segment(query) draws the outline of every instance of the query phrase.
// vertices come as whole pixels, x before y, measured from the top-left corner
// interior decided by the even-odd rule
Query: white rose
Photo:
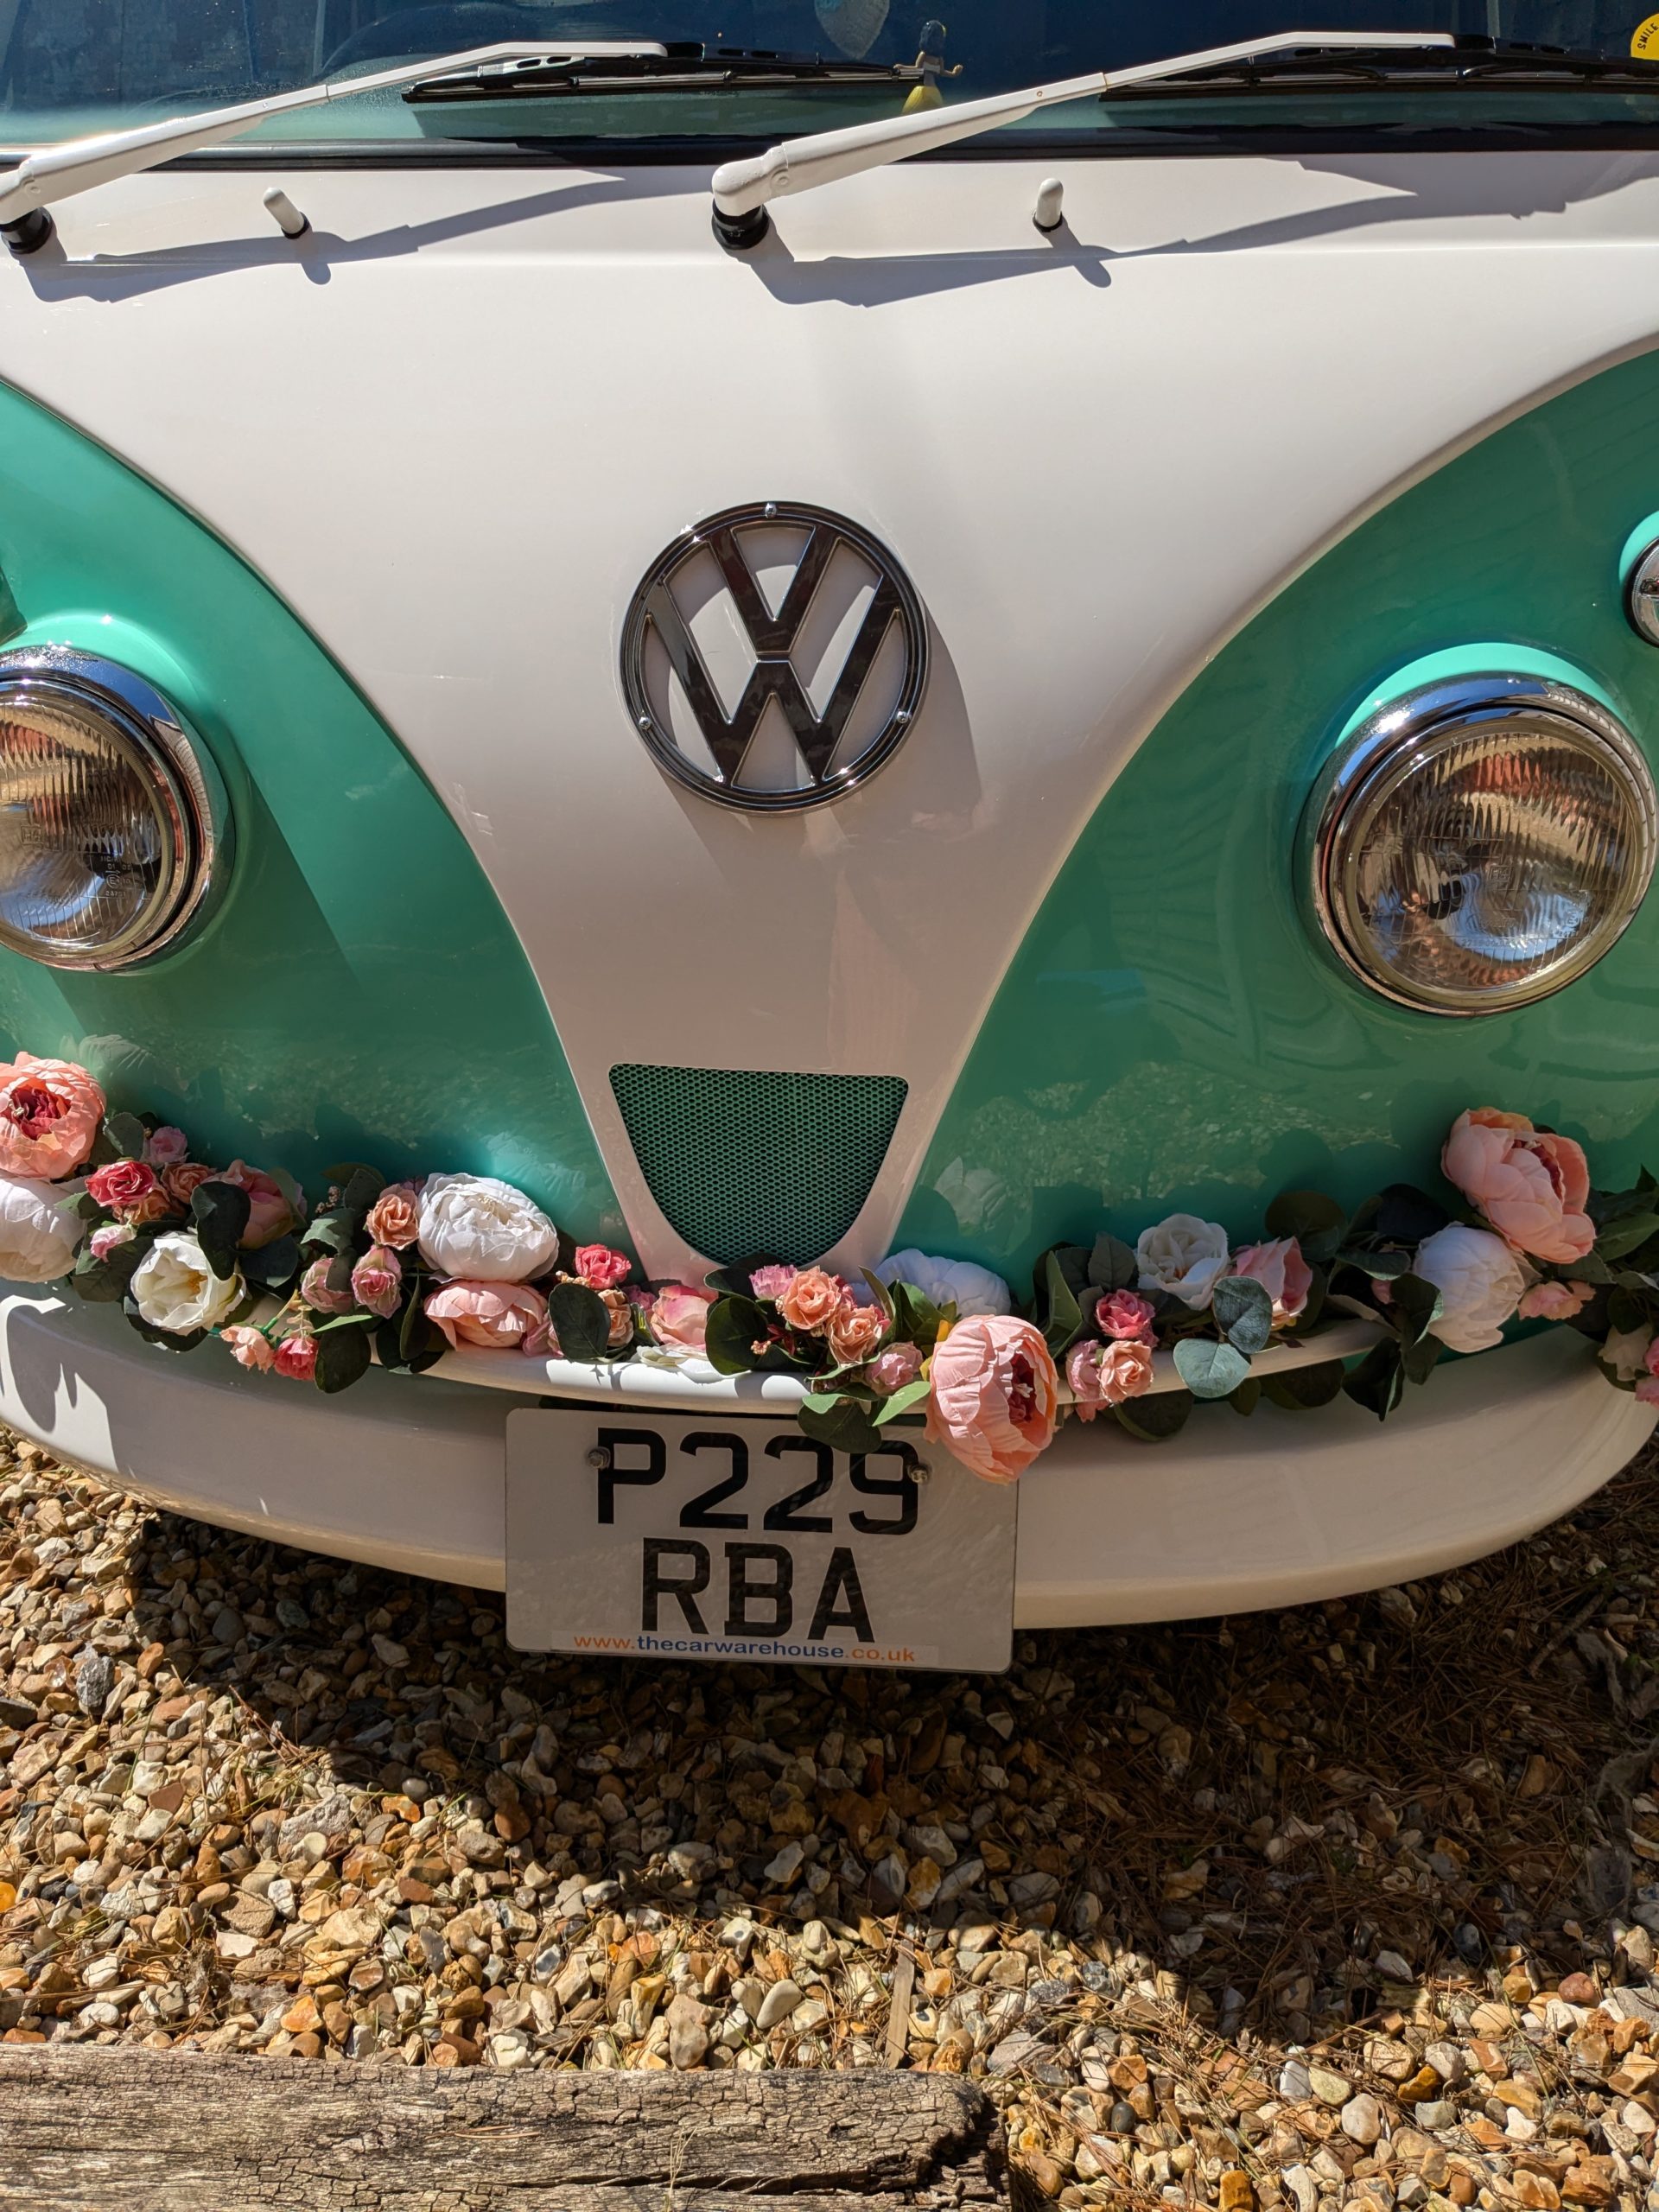
[[[0,1178],[0,1277],[16,1282],[47,1282],[67,1274],[85,1233],[85,1225],[67,1205],[85,1186],[79,1181],[69,1184],[19,1178]]]
[[[525,1283],[550,1270],[556,1255],[559,1231],[522,1192],[499,1179],[456,1173],[429,1176],[419,1195],[419,1250],[429,1265],[442,1277]]]
[[[1012,1310],[1012,1298],[1007,1284],[993,1272],[976,1264],[929,1256],[912,1248],[890,1256],[871,1271],[888,1286],[899,1280],[913,1285],[936,1306],[955,1303],[960,1318],[1007,1315]]]
[[[1223,1226],[1185,1213],[1175,1213],[1141,1234],[1135,1246],[1140,1290],[1158,1289],[1173,1295],[1194,1310],[1208,1309],[1217,1282],[1226,1271],[1229,1260],[1228,1237]]]
[[[1468,1353],[1490,1349],[1502,1342],[1502,1324],[1511,1319],[1527,1287],[1528,1274],[1505,1240],[1491,1232],[1454,1223],[1426,1239],[1417,1249],[1412,1271],[1440,1290],[1444,1309],[1430,1332],[1451,1350]]]
[[[190,1232],[172,1232],[158,1236],[132,1276],[130,1290],[142,1318],[153,1327],[181,1336],[200,1329],[213,1329],[226,1322],[245,1295],[239,1274],[222,1279],[213,1274],[197,1236]]]

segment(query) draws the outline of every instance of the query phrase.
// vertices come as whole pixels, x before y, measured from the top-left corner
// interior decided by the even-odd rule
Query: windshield
[[[0,0],[0,143],[15,149],[286,91],[314,80],[508,40],[640,37],[887,64],[914,64],[925,41],[945,63],[938,90],[952,101],[1291,29],[1441,29],[1551,44],[1618,59],[1659,52],[1659,19],[1624,0],[1344,0],[1275,6],[1271,0],[949,0],[944,35],[913,0]],[[408,154],[607,141],[751,143],[899,112],[912,85],[869,83],[581,93],[537,100],[409,104],[397,92],[368,94],[264,125],[243,143],[243,158],[275,138]],[[1238,85],[1177,97],[1084,102],[1039,114],[1001,137],[1060,141],[1074,148],[1261,136],[1465,130],[1555,136],[1659,128],[1659,92],[1567,85],[1356,86],[1336,79],[1327,86]]]

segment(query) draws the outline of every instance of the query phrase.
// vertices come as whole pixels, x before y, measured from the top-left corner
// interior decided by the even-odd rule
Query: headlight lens
[[[206,752],[192,742],[174,708],[146,683],[115,663],[60,649],[0,654],[0,944],[51,966],[77,969],[117,969],[171,944],[202,908],[223,854],[226,817],[222,787]]]
[[[1551,994],[1585,972],[1616,940],[1640,906],[1654,868],[1656,809],[1653,781],[1629,731],[1606,709],[1571,687],[1546,679],[1492,673],[1426,686],[1389,703],[1359,727],[1328,765],[1309,804],[1313,901],[1320,925],[1339,957],[1373,988],[1407,1006],[1455,1015],[1500,1011]]]

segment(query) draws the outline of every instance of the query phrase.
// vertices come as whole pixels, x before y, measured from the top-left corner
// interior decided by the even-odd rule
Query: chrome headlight
[[[176,710],[146,682],[115,663],[64,648],[0,653],[0,944],[55,968],[117,969],[163,950],[200,913],[223,858],[227,818],[222,785],[205,749],[189,737]]]
[[[1617,939],[1640,906],[1654,868],[1656,810],[1653,780],[1630,734],[1608,709],[1563,683],[1497,672],[1433,683],[1387,703],[1355,730],[1327,764],[1303,817],[1313,903],[1320,927],[1340,958],[1372,988],[1407,1007],[1463,1016],[1503,1010],[1549,995],[1584,973]]]

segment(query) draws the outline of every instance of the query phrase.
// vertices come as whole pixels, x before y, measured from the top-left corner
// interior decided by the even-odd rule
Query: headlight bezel
[[[1559,677],[1493,669],[1427,681],[1403,690],[1368,713],[1337,745],[1317,776],[1302,813],[1300,875],[1304,897],[1323,946],[1371,992],[1409,1011],[1456,1019],[1478,1019],[1534,1004],[1578,981],[1610,950],[1634,919],[1650,886],[1659,848],[1659,798],[1645,757],[1630,731],[1609,708]],[[1436,750],[1476,730],[1522,719],[1572,742],[1623,782],[1633,804],[1638,848],[1633,891],[1560,957],[1499,988],[1440,988],[1403,982],[1382,961],[1367,957],[1365,937],[1351,914],[1351,859],[1363,849],[1363,830]]]
[[[70,645],[48,645],[0,651],[0,720],[20,694],[92,719],[145,788],[166,848],[156,887],[131,922],[117,936],[87,946],[61,944],[20,929],[0,912],[0,947],[45,966],[77,972],[118,972],[149,963],[178,947],[207,917],[223,888],[231,849],[232,821],[226,785],[210,752],[176,707],[152,683],[125,664]]]

